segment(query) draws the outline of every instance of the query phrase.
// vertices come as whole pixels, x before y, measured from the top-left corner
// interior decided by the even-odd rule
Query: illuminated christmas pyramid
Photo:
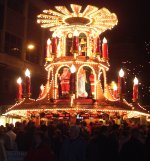
[[[55,6],[56,10],[55,11],[50,9],[42,11],[44,12],[37,16],[37,21],[41,26],[43,28],[48,28],[52,33],[52,38],[47,40],[46,60],[45,67],[48,74],[47,77],[47,83],[41,86],[41,92],[37,100],[30,99],[30,93],[29,89],[30,83],[27,83],[27,96],[9,109],[6,114],[13,115],[23,116],[27,117],[36,116],[39,118],[43,113],[42,117],[51,118],[57,115],[58,117],[75,116],[82,114],[86,117],[98,117],[103,112],[109,115],[116,113],[124,117],[145,116],[149,115],[146,110],[141,107],[137,102],[138,96],[138,92],[136,87],[134,94],[134,103],[130,104],[124,99],[124,74],[122,70],[120,72],[118,87],[114,84],[114,91],[111,90],[107,82],[107,72],[109,69],[108,45],[105,37],[102,42],[100,38],[102,33],[109,29],[112,29],[118,22],[116,14],[112,13],[107,8],[102,8],[100,9],[94,6],[88,5],[84,10],[81,5],[71,4],[71,9],[69,10],[64,6]]]

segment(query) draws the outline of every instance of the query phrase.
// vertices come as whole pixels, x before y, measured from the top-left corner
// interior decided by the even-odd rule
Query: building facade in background
[[[0,82],[0,104],[10,104],[15,102],[16,94],[16,81],[19,76],[24,77],[24,72],[26,68],[30,69],[32,73],[32,97],[36,97],[36,95],[40,89],[35,88],[38,84],[38,86],[44,81],[45,77],[45,71],[43,66],[44,62],[44,58],[45,48],[44,44],[48,34],[46,34],[47,30],[43,30],[37,25],[36,21],[36,17],[38,13],[40,13],[43,8],[47,5],[41,1],[30,0],[20,0],[22,1],[14,0],[1,0],[0,3],[0,73],[1,77]]]

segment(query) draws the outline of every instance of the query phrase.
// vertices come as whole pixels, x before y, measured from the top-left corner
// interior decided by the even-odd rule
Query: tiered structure
[[[71,10],[69,10],[64,6],[57,6],[55,7],[57,11],[51,10],[43,10],[44,13],[39,15],[37,22],[44,28],[49,28],[53,32],[52,39],[47,41],[47,47],[45,68],[48,72],[47,79],[47,83],[41,87],[41,92],[39,98],[35,100],[30,99],[29,91],[26,97],[13,106],[7,111],[6,115],[18,115],[23,117],[50,118],[59,117],[68,118],[72,116],[80,117],[98,117],[103,114],[112,115],[116,114],[124,117],[145,116],[149,115],[146,110],[141,107],[137,102],[137,92],[134,100],[134,104],[129,104],[124,97],[124,88],[123,73],[122,71],[119,79],[118,92],[115,87],[113,94],[107,83],[107,72],[109,68],[108,45],[105,37],[101,43],[100,35],[105,31],[114,27],[118,23],[117,16],[104,7],[100,9],[94,6],[89,5],[84,9],[82,11],[82,6],[74,4],[70,4]],[[28,85],[27,89],[29,89],[29,82]]]

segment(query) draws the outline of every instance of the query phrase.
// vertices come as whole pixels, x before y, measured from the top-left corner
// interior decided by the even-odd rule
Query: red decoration
[[[77,53],[79,48],[79,38],[76,36],[74,36],[73,39],[73,52]]]
[[[113,97],[116,98],[117,98],[117,89],[114,89],[113,92]]]
[[[135,76],[133,88],[133,102],[136,102],[138,98],[138,80]]]
[[[79,49],[79,39],[78,32],[79,31],[75,30],[73,36],[73,44],[72,48],[73,46],[73,51],[74,53],[78,53]]]
[[[94,94],[94,84],[95,86],[94,79],[94,75],[92,71],[89,77],[91,89],[91,94]]]
[[[22,99],[22,80],[20,76],[17,80],[18,85],[17,88],[17,99],[20,100]]]
[[[96,42],[96,46],[95,51],[96,53],[100,53],[100,39],[101,38],[97,37]]]
[[[57,38],[55,37],[53,37],[52,42],[52,53],[55,54],[57,53]]]
[[[22,98],[22,84],[18,84],[17,97],[18,100],[21,100]]]
[[[134,85],[133,88],[133,102],[136,102],[138,98],[138,85]]]
[[[31,91],[31,86],[30,77],[26,76],[26,93],[28,97],[30,97]]]
[[[118,77],[118,88],[119,96],[122,97],[124,95],[125,91],[125,85],[124,78],[122,77]]]
[[[103,39],[102,50],[102,56],[104,59],[108,59],[108,46],[106,38]]]
[[[30,85],[31,87],[30,76],[30,71],[28,69],[25,71],[26,79],[26,93],[27,97],[30,97],[31,92],[30,87],[31,89]]]

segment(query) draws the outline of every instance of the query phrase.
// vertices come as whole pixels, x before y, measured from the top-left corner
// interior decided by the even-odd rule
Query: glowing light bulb
[[[70,68],[71,73],[75,73],[76,71],[76,69],[73,63]]]
[[[44,89],[44,87],[43,83],[40,87],[40,88],[43,92]]]
[[[30,77],[30,73],[29,69],[26,69],[25,74],[27,77]]]
[[[47,45],[50,45],[51,43],[50,37],[47,41]]]
[[[73,36],[79,36],[79,33],[76,29],[73,33]]]
[[[123,69],[120,69],[119,74],[120,77],[123,77],[124,76],[124,72]]]
[[[103,43],[107,43],[107,40],[104,36],[103,41]]]
[[[53,39],[54,38],[56,37],[56,33],[54,32],[52,35]]]
[[[138,85],[138,80],[135,76],[134,81],[134,85]]]
[[[17,80],[17,83],[20,84],[22,83],[22,80],[20,76]]]
[[[118,85],[114,84],[113,89],[115,92],[117,90],[117,86]]]
[[[26,47],[30,50],[32,50],[36,47],[32,44],[30,44]]]

